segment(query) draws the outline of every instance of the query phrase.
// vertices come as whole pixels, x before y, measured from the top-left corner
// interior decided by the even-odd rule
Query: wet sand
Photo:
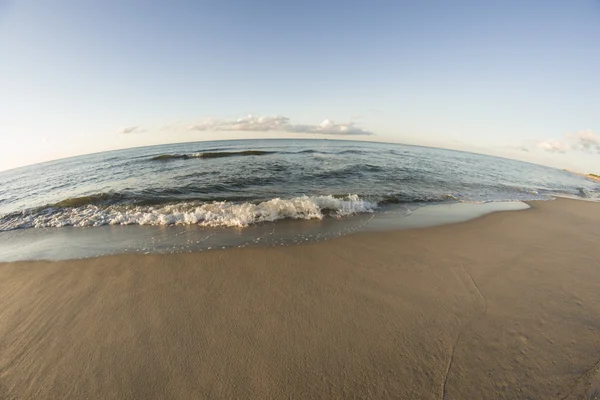
[[[178,255],[122,255],[83,260],[0,264],[0,399],[120,399],[265,398],[530,399],[595,399],[600,383],[600,204],[560,199],[552,202],[534,202],[529,210],[491,214],[469,222],[415,230],[361,233],[323,242],[287,247],[251,248]]]

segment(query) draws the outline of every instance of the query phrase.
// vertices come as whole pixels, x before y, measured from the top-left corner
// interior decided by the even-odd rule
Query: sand
[[[252,248],[177,255],[126,255],[58,262],[20,262],[0,265],[0,399],[209,399],[236,398],[487,399],[597,399],[600,379],[600,204],[560,200],[532,203],[531,210],[496,213],[464,223],[414,230],[356,234],[325,242],[287,247]]]

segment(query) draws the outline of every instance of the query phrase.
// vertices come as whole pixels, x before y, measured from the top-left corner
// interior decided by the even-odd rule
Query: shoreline
[[[600,176],[596,175],[598,174],[589,173],[585,173],[568,170],[564,170],[573,174],[584,177],[596,182],[600,182]]]
[[[0,399],[69,398],[185,399],[190,398],[412,398],[588,398],[600,385],[600,289],[599,248],[600,204],[561,199],[535,203],[523,213],[495,212],[469,221],[433,227],[395,231],[361,232],[325,241],[279,247],[249,247],[188,254],[108,256],[81,260],[0,263],[0,372]]]
[[[390,231],[431,227],[464,222],[495,212],[524,210],[530,207],[526,202],[519,201],[481,202],[453,202],[421,205],[403,204],[387,206],[370,213],[360,213],[340,218],[308,219],[285,219],[272,222],[255,224],[240,228],[225,227],[219,228],[207,228],[195,225],[150,226],[130,225],[107,225],[91,227],[31,228],[0,232],[0,262],[33,261],[59,261],[73,259],[86,259],[111,255],[142,254],[174,254],[197,253],[219,249],[229,249],[256,246],[286,246],[302,244],[308,242],[319,242],[362,232]]]

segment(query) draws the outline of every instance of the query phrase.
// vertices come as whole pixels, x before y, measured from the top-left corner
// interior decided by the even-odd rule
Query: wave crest
[[[66,208],[72,208],[79,207],[92,204],[110,204],[115,203],[124,199],[125,197],[124,195],[117,193],[102,193],[98,194],[79,197],[75,197],[66,199],[54,204],[53,207]]]

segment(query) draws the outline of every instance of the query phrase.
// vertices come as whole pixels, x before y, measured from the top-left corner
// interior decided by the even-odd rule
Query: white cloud
[[[338,124],[331,120],[327,119],[318,125],[292,125],[288,117],[278,116],[264,116],[260,117],[249,115],[246,117],[231,121],[223,120],[207,119],[197,124],[188,126],[188,130],[205,131],[240,131],[261,132],[278,131],[282,132],[316,134],[339,135],[371,135],[374,133],[359,128],[353,123],[348,123]]]
[[[221,123],[217,121],[212,119],[207,119],[199,123],[191,125],[186,128],[189,130],[203,131],[212,130],[217,130],[220,124]]]
[[[321,124],[315,126],[307,125],[301,125],[289,126],[288,130],[289,132],[322,134],[335,135],[371,135],[374,133],[356,127],[354,123],[350,123],[338,124],[326,118]]]
[[[130,127],[125,127],[120,129],[118,132],[118,133],[123,134],[140,133],[146,131],[137,126],[128,126]]]
[[[523,151],[528,151],[537,148],[552,153],[559,153],[563,154],[568,152],[575,151],[590,153],[596,153],[600,154],[600,136],[589,130],[566,134],[563,139],[535,140],[528,139],[518,146],[511,146]]]
[[[278,116],[274,116],[256,117],[249,114],[247,117],[241,118],[234,122],[226,124],[221,127],[221,130],[244,131],[273,131],[286,130],[289,125],[289,118]]]
[[[573,142],[573,147],[578,150],[594,153],[600,153],[600,137],[596,134],[590,130],[582,131],[566,135],[567,139]]]
[[[570,148],[569,144],[564,141],[558,140],[546,140],[537,142],[537,147],[541,149],[549,152],[558,153],[563,153],[567,152]]]

